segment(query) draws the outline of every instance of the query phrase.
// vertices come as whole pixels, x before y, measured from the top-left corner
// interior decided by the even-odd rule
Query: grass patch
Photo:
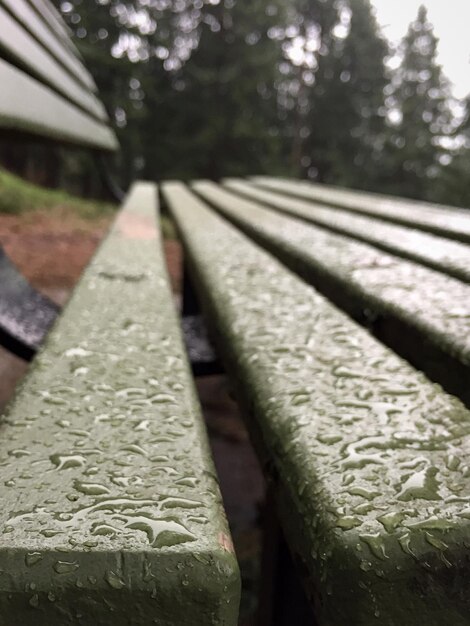
[[[64,191],[47,189],[28,182],[0,168],[0,213],[12,215],[19,215],[38,210],[59,210],[72,213],[84,219],[94,219],[112,214],[116,210],[117,206],[111,203],[85,200],[71,195]]]

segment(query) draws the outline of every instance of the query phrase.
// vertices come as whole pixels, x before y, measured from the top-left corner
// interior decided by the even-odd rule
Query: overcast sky
[[[376,7],[378,21],[384,28],[384,32],[390,41],[396,43],[405,35],[409,24],[416,17],[419,6],[423,3],[428,9],[428,15],[435,28],[435,33],[439,39],[439,61],[448,77],[454,85],[454,93],[458,98],[470,94],[470,0],[372,0],[372,4]]]

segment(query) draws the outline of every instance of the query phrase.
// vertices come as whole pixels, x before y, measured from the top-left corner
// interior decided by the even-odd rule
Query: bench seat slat
[[[0,127],[48,136],[53,139],[110,151],[117,149],[118,145],[114,132],[107,126],[90,117],[37,81],[0,59]]]
[[[67,67],[70,72],[91,91],[96,91],[96,86],[93,79],[82,63],[78,59],[62,41],[62,38],[53,35],[50,29],[46,24],[26,0],[1,0],[0,4],[2,4],[33,34],[36,39],[54,55],[55,59]]]
[[[455,277],[466,282],[470,282],[470,246],[420,231],[414,228],[401,226],[342,210],[284,195],[238,180],[230,179],[224,182],[226,187],[249,198],[292,215],[328,228],[335,231],[372,244],[392,253],[418,262]]]
[[[70,622],[85,626],[142,624],[170,626],[236,625],[238,611],[239,577],[208,444],[181,336],[157,230],[155,185],[142,183],[134,187],[111,232],[87,270],[3,418],[0,436],[0,462],[2,469],[0,527],[0,615],[7,626],[61,626]]]
[[[257,238],[293,265],[306,277],[315,282],[319,277],[323,282],[330,281],[341,289],[345,299],[360,300],[364,305],[398,319],[421,334],[422,341],[429,340],[464,367],[468,382],[470,374],[470,285],[427,268],[385,253],[367,244],[361,243],[267,208],[233,194],[210,182],[199,182],[194,185],[194,189],[215,205],[226,216],[251,235]]]
[[[372,337],[180,184],[168,183],[162,189],[183,241],[188,264],[222,355],[244,403],[247,420],[273,478],[281,519],[297,560],[302,563],[307,588],[316,600],[319,623],[331,626],[362,626],[383,623],[393,626],[440,626],[444,623],[467,626],[470,607],[467,585],[469,570],[470,523],[469,492],[470,414],[466,409]]]
[[[61,94],[99,120],[106,122],[108,118],[103,105],[91,91],[85,88],[67,71],[59,65],[51,55],[29,35],[29,33],[0,5],[0,57],[2,48],[18,63],[35,77]]]
[[[441,236],[469,243],[470,239],[470,215],[466,209],[457,209],[440,205],[435,205],[392,197],[343,189],[299,181],[261,177],[253,177],[253,181],[261,186],[284,193],[346,209],[350,211],[378,217],[385,220],[431,232]]]

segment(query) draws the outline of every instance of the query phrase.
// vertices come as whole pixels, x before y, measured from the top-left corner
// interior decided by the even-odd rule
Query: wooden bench
[[[227,188],[267,206],[278,209],[299,218],[353,238],[373,245],[388,252],[417,262],[468,283],[470,279],[470,251],[468,245],[421,231],[414,227],[405,227],[378,219],[371,219],[371,216],[363,216],[338,208],[302,200],[294,196],[282,195],[244,181],[228,180],[224,182]]]
[[[396,198],[380,195],[336,188],[304,182],[281,180],[264,177],[254,177],[253,181],[266,188],[337,207],[356,213],[373,216],[389,222],[399,224],[444,236],[450,239],[470,243],[470,217],[467,209],[458,209],[410,200]]]
[[[57,308],[30,287],[3,253],[0,257],[0,340],[26,359],[34,354],[52,324],[51,332],[3,417],[0,440],[1,477],[0,592],[0,623],[10,626],[119,625],[204,626],[211,624],[236,626],[238,614],[240,579],[211,456],[163,258],[158,219],[158,190],[153,183],[137,183],[132,189],[110,233],[83,276],[68,305],[55,322]],[[0,132],[11,140],[33,138],[74,144],[101,152],[114,150],[118,145],[91,78],[70,41],[67,29],[47,0],[0,0]]]
[[[65,25],[48,0],[0,0],[0,80],[2,87],[0,94],[0,129],[14,131],[16,137],[18,132],[102,151],[115,151],[118,147],[115,135],[109,126],[107,114],[96,93],[96,86],[91,76],[84,66],[71,42]]]
[[[353,316],[360,319],[366,310],[372,326],[381,339],[391,344],[421,369],[470,403],[470,390],[468,374],[470,362],[470,285],[445,274],[381,251],[370,245],[289,217],[209,183],[199,182],[193,188],[232,221],[281,258],[291,267]]]
[[[293,579],[291,569],[261,572],[272,593],[269,625],[366,626],[379,623],[404,626],[469,626],[470,617],[467,582],[470,571],[470,415],[464,404],[427,378],[420,369],[469,404],[469,346],[468,249],[470,222],[465,212],[403,201],[284,180],[254,178],[250,182],[226,181],[226,187],[200,181],[189,188],[180,183],[163,184],[163,196],[177,224],[185,251],[184,328],[199,336],[198,307],[202,307],[209,332],[234,385],[270,485],[270,492],[297,571],[314,608],[315,618],[285,593]],[[0,621],[10,626],[121,625],[199,626],[236,624],[240,589],[239,575],[166,271],[158,231],[158,189],[151,183],[135,184],[111,231],[50,334],[3,418],[0,442],[2,517],[0,584]],[[110,152],[118,147],[91,78],[74,49],[61,19],[47,0],[0,0],[0,81],[0,129],[10,138],[33,136]],[[5,337],[34,352],[58,312],[29,288],[4,257],[0,275],[8,278],[17,315],[0,315]]]
[[[89,149],[99,156],[117,151],[118,143],[103,106],[97,95],[97,88],[90,74],[83,64],[72,42],[67,28],[49,0],[0,0],[0,133],[0,137],[10,141],[52,142]],[[0,247],[0,343],[22,358],[31,359],[39,347],[58,313],[58,306],[31,288],[20,275]]]
[[[207,202],[283,259],[300,243],[295,234],[306,233],[302,253],[316,254],[312,230],[302,223],[254,205],[207,182],[193,185],[197,195],[178,182],[163,185],[164,197],[177,224],[191,275],[214,339],[242,403],[249,428],[271,484],[282,526],[320,625],[337,626],[381,623],[407,626],[451,624],[461,626],[470,624],[470,606],[466,586],[470,566],[469,483],[470,413],[459,400],[447,394],[375,338],[212,209]],[[434,279],[442,290],[457,281],[414,264],[413,270],[426,272],[428,297],[432,307]],[[460,352],[465,344],[468,319],[460,314],[455,336]],[[448,299],[441,307],[468,306],[468,301]],[[329,260],[328,246],[321,243],[328,233],[321,230],[319,250]],[[400,267],[401,259],[394,259],[394,269]],[[274,623],[291,624],[288,618]],[[329,279],[336,280],[324,267]]]

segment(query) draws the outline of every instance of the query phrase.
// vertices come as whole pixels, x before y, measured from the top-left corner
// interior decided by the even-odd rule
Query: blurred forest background
[[[470,100],[458,101],[436,59],[437,40],[423,6],[398,47],[393,49],[381,33],[369,0],[56,0],[57,6],[73,32],[77,46],[94,76],[123,148],[113,164],[123,185],[137,177],[151,179],[238,176],[264,174],[301,177],[321,182],[470,207],[470,189],[466,178],[470,163]],[[15,171],[40,182],[95,196],[101,191],[90,155],[34,146],[27,152],[13,146],[1,152],[4,163]],[[455,12],[448,19],[459,19]]]

